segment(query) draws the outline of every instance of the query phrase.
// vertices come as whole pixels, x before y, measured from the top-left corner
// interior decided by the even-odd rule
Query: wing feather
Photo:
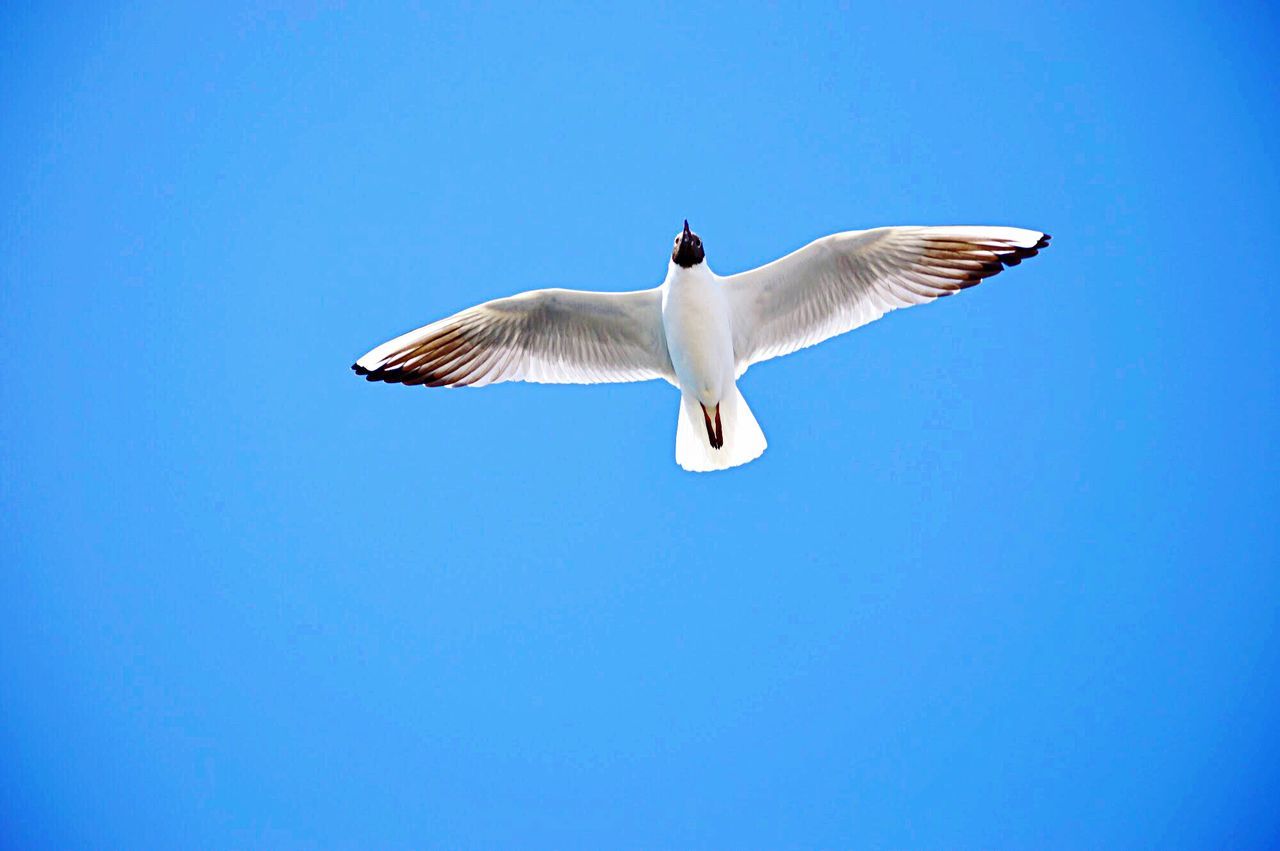
[[[427,386],[476,386],[509,381],[553,383],[591,383],[637,381],[674,377],[661,320],[661,298],[659,289],[617,293],[550,289],[533,291],[487,302],[388,341],[361,357],[351,368],[368,380]]]
[[[739,375],[754,363],[787,354],[874,321],[893,309],[925,303],[966,289],[1033,255],[1048,245],[1050,237],[1043,232],[1018,228],[970,226],[932,227],[911,226],[845,232],[824,237],[772,263],[724,279],[732,308],[735,356]]]

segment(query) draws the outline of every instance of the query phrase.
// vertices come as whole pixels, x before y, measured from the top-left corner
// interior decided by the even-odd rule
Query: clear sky
[[[4,4],[0,16],[0,589],[0,846],[29,848],[694,847],[1148,848],[1264,847],[1280,832],[1280,589],[1277,306],[1280,200],[1277,14],[1264,3],[671,6],[611,12],[582,8],[296,3]],[[722,475],[688,475],[673,463],[677,394],[668,384],[430,390],[364,383],[347,367],[373,344],[482,300],[540,286],[627,290],[657,285],[685,216],[721,274],[753,267],[828,232],[890,224],[1013,224],[1052,232],[1049,251],[959,297],[897,313],[851,335],[752,369],[740,383],[771,443],[761,461]]]

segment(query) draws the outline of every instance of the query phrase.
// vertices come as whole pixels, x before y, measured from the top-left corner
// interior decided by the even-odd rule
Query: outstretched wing
[[[767,265],[724,279],[732,311],[735,356],[739,374],[752,364],[796,351],[866,324],[894,309],[925,303],[967,288],[1036,253],[1048,244],[1050,236],[1038,231],[1007,227],[919,227],[911,226],[844,232],[824,237]]]
[[[659,289],[616,293],[545,289],[486,302],[382,344],[359,359],[351,368],[368,380],[428,386],[476,386],[509,381],[552,383],[583,383],[624,382],[675,377],[661,321],[661,299]]]

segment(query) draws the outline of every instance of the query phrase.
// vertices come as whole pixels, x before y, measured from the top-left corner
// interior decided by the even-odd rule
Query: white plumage
[[[428,386],[478,386],[500,382],[593,383],[665,379],[682,390],[675,457],[686,470],[704,471],[733,467],[757,458],[766,448],[765,437],[735,382],[753,363],[787,354],[874,321],[889,311],[953,294],[1033,255],[1049,243],[1043,232],[1009,227],[893,227],[831,234],[758,269],[721,278],[706,265],[700,239],[686,228],[676,239],[665,281],[656,289],[611,293],[547,288],[487,302],[383,343],[359,359],[352,368],[369,380]]]

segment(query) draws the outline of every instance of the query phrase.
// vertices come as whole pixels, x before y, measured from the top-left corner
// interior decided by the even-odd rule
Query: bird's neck
[[[683,267],[673,261],[669,261],[668,270],[666,281],[668,285],[680,286],[687,284],[706,282],[711,282],[715,277],[705,260],[690,267]]]

